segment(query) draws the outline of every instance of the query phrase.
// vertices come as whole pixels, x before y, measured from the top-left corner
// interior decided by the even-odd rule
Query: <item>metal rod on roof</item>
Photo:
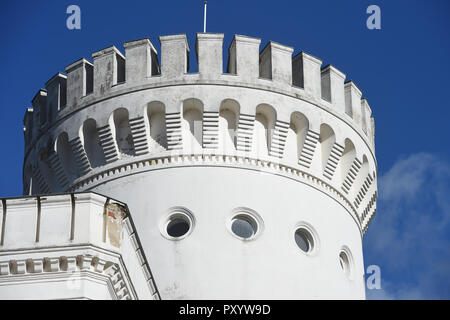
[[[203,32],[206,33],[206,25],[207,9],[207,1],[204,1],[204,25]]]

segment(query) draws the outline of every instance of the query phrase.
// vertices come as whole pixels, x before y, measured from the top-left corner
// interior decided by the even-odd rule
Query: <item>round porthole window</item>
[[[181,237],[187,233],[189,231],[190,227],[190,221],[184,217],[175,217],[171,219],[170,219],[167,225],[167,229],[166,230],[168,235],[172,237]]]
[[[162,220],[160,224],[160,229],[162,234],[167,238],[171,240],[179,240],[184,238],[192,232],[194,221],[193,215],[187,209],[181,208],[172,208],[169,212]]]
[[[300,250],[307,255],[311,255],[316,253],[318,249],[318,239],[317,235],[315,231],[309,224],[305,223],[299,223],[295,229],[294,233],[294,237],[295,243]]]
[[[258,227],[256,221],[250,216],[242,215],[238,215],[232,219],[231,229],[233,233],[237,236],[241,238],[248,239],[252,237],[257,233]]]
[[[233,214],[228,222],[228,226],[231,233],[236,237],[242,240],[249,240],[254,239],[257,235],[261,233],[262,227],[263,227],[262,220],[257,213],[252,210],[248,209],[241,208],[233,211]]]
[[[314,241],[312,236],[309,232],[309,231],[303,228],[300,228],[296,230],[295,235],[295,241],[297,245],[303,252],[307,253],[311,252],[314,247]]]
[[[340,266],[344,274],[349,278],[351,277],[352,265],[352,258],[350,253],[348,249],[346,248],[344,248],[340,251],[339,256],[339,260]]]

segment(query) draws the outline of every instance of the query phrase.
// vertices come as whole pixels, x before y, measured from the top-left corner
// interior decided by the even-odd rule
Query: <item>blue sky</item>
[[[450,68],[450,1],[359,1],[355,0],[339,1],[289,1],[285,0],[267,1],[209,0],[208,5],[208,32],[225,33],[224,54],[234,34],[242,34],[262,38],[262,45],[271,40],[308,52],[335,66],[356,82],[371,105],[376,123],[376,148],[380,192],[377,214],[364,239],[365,265],[377,264],[381,267],[382,290],[367,290],[368,298],[385,298],[392,299],[425,298],[450,299],[450,196],[450,151],[448,147],[450,106],[448,100]],[[2,43],[0,54],[0,135],[1,159],[0,197],[20,195],[22,191],[21,176],[23,152],[22,121],[25,109],[38,89],[53,75],[81,57],[90,58],[91,53],[113,44],[120,48],[125,41],[148,37],[159,49],[158,35],[186,33],[189,38],[190,48],[194,48],[195,34],[203,29],[202,0],[166,1],[76,1],[8,1],[3,3],[0,15],[0,32]],[[71,31],[66,28],[66,7],[71,4],[79,5],[82,13],[81,30]],[[366,25],[366,7],[376,3],[381,9],[381,30],[367,30]],[[196,69],[193,49],[191,54],[192,70]]]

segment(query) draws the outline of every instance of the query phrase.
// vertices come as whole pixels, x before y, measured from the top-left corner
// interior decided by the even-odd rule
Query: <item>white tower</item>
[[[293,48],[270,41],[260,52],[260,39],[236,35],[230,45],[227,72],[223,72],[223,34],[199,33],[196,40],[198,73],[188,73],[190,49],[185,35],[161,36],[160,67],[157,50],[147,38],[124,43],[125,55],[113,46],[94,53],[92,63],[85,59],[78,60],[66,68],[67,75],[58,73],[46,83],[46,90],[39,90],[33,101],[33,109],[28,109],[24,120],[26,148],[23,177],[25,194],[69,193],[91,191],[119,200],[128,205],[162,299],[302,299],[327,298],[360,299],[365,297],[362,237],[376,210],[377,189],[374,144],[374,124],[369,105],[354,82],[345,80],[345,74],[330,65],[321,68],[322,61],[302,51],[293,57]]]

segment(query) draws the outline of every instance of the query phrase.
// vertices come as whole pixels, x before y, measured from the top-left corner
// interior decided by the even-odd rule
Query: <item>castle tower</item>
[[[127,204],[162,299],[303,299],[328,298],[365,299],[362,241],[363,235],[375,213],[377,194],[377,167],[374,148],[374,123],[369,105],[354,82],[345,80],[345,74],[331,65],[322,67],[322,60],[302,51],[293,56],[293,48],[271,41],[260,51],[260,39],[236,35],[229,48],[227,70],[223,71],[223,34],[199,33],[196,40],[198,73],[189,73],[190,49],[185,35],[160,36],[161,52],[157,52],[149,38],[124,43],[125,54],[113,46],[92,54],[93,62],[81,58],[50,79],[34,98],[24,118],[25,150],[23,181],[25,195],[83,192],[95,192]]]

